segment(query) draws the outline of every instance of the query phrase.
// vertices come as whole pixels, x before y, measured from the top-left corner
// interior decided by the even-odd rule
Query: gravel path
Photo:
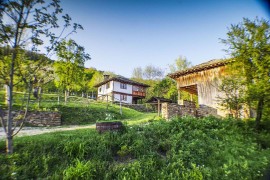
[[[68,126],[60,127],[62,126],[54,127],[23,127],[21,131],[15,136],[17,137],[26,136],[30,136],[35,135],[47,133],[59,131],[64,131],[80,129],[91,128],[95,128],[95,124],[91,125],[79,126],[73,125],[75,126]],[[2,127],[0,127],[0,140],[1,140],[5,139],[5,135],[4,131]]]

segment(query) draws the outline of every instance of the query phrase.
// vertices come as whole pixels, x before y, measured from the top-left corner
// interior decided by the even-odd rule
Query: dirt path
[[[18,137],[25,136],[29,136],[41,134],[53,132],[60,131],[64,131],[80,129],[91,128],[95,128],[95,124],[91,125],[79,126],[73,125],[75,126],[68,126],[60,127],[62,126],[56,127],[23,127],[23,129],[15,136]],[[2,127],[0,127],[0,140],[4,139],[5,138],[5,134]]]

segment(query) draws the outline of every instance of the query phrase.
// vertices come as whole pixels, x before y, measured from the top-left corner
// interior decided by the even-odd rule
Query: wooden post
[[[120,113],[122,116],[122,109],[121,98],[120,99]]]
[[[158,116],[160,116],[160,100],[158,100]]]
[[[107,112],[108,110],[108,95],[106,95],[107,108]]]
[[[181,96],[181,92],[179,87],[178,92],[178,99],[177,103],[180,104]]]

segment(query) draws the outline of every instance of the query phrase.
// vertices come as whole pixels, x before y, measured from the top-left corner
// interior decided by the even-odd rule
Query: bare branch
[[[14,131],[15,131],[17,126],[15,126],[12,130],[13,133],[12,136],[13,137],[19,133],[23,126],[26,119],[27,114],[28,112],[30,99],[31,91],[31,87],[32,89],[31,85],[29,85],[28,94],[27,102],[25,111],[24,116],[20,125],[19,129],[14,133]]]

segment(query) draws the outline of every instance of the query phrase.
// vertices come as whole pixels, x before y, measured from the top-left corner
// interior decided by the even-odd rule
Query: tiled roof
[[[129,84],[141,86],[146,87],[150,87],[149,85],[142,83],[131,80],[122,76],[114,76],[116,77],[112,77],[99,83],[94,86],[94,87],[98,87],[102,85],[107,83],[108,82],[112,81],[116,81]]]
[[[196,72],[203,71],[209,69],[215,68],[217,67],[224,66],[232,61],[232,59],[221,59],[217,60],[215,59],[192,67],[184,70],[173,73],[166,75],[169,76],[171,78],[175,78],[185,75],[190,74]]]

